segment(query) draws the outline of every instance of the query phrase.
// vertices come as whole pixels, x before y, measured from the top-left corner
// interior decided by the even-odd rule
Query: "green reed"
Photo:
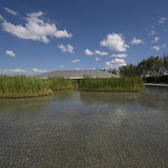
[[[93,78],[85,77],[84,79],[80,80],[79,89],[79,90],[84,91],[100,91],[104,92],[108,91],[125,92],[135,92],[140,91],[143,86],[144,88],[144,83],[142,78],[140,77],[130,77],[112,78]]]
[[[63,78],[50,78],[47,80],[50,84],[50,88],[54,91],[58,90],[73,89],[75,85],[76,86],[77,85],[77,81],[66,78],[67,79]]]
[[[50,84],[48,81],[40,79],[41,78],[35,77],[27,77],[23,75],[19,76],[10,77],[6,76],[0,76],[0,97],[21,97],[29,97],[42,96],[49,95],[53,94],[52,90],[50,88]]]

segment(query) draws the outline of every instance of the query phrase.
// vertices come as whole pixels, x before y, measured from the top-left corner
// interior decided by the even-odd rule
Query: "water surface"
[[[168,88],[148,87],[140,93],[113,93],[83,92],[68,90],[70,91],[57,91],[53,96],[21,99],[0,99],[0,167],[4,168],[88,168],[86,167],[95,168],[128,167],[132,168],[139,167],[151,168],[167,167],[168,163]]]

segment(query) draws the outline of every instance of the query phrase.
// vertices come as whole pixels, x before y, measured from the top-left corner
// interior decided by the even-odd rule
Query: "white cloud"
[[[162,24],[168,19],[164,17],[163,17],[161,18],[160,18],[158,22]]]
[[[76,59],[71,61],[73,62],[71,63],[75,63],[80,62],[80,59]]]
[[[96,50],[93,52],[88,49],[86,49],[85,52],[86,55],[92,55],[97,54],[103,56],[108,55],[108,53],[107,52],[103,52],[98,50]]]
[[[126,66],[127,65],[124,59],[120,59],[116,58],[110,62],[109,61],[105,63],[106,69],[108,69],[113,68],[111,69],[115,68],[118,68],[122,66]]]
[[[72,36],[71,32],[70,34],[66,31],[68,30],[62,30],[64,31],[60,30],[59,30],[57,31],[56,31],[54,35],[56,36],[54,37],[61,38],[71,38]]]
[[[64,52],[68,52],[72,54],[76,52],[73,51],[74,47],[69,44],[64,46],[63,44],[60,45],[58,45],[58,49],[59,47],[62,51],[62,52],[66,53]]]
[[[152,49],[156,49],[154,50],[158,51],[160,50],[160,46],[153,46]]]
[[[150,42],[154,43],[157,43],[159,41],[160,37],[156,36],[153,41]]]
[[[7,55],[12,56],[10,57],[15,57],[16,55],[17,54],[13,53],[13,51],[8,50],[4,53]]]
[[[148,35],[148,36],[152,36],[156,34],[157,33],[153,30],[151,30]]]
[[[5,20],[3,20],[2,26],[3,30],[11,34],[23,39],[30,39],[36,41],[41,41],[45,43],[49,43],[50,39],[49,41],[48,36],[52,37],[54,36],[58,38],[62,38],[64,37],[71,38],[73,34],[69,34],[66,30],[59,30],[57,29],[55,24],[53,23],[51,23],[45,19],[44,18],[44,13],[40,11],[38,12],[26,13],[27,17],[23,18],[27,21],[24,27],[22,24],[16,25],[15,25]]]
[[[4,11],[5,10],[9,13],[13,15],[17,15],[19,13],[6,7],[4,7]]]
[[[5,20],[0,13],[0,20],[4,21]]]
[[[63,68],[65,66],[61,65],[60,64],[59,68]]]
[[[88,49],[86,49],[85,52],[86,55],[93,55],[94,53]]]
[[[109,34],[108,33],[107,38],[100,42],[100,46],[105,46],[112,50],[119,52],[125,52],[129,47],[126,43],[125,45],[124,36],[123,38],[122,34],[118,34],[114,33],[113,34]]]
[[[95,58],[96,61],[100,61],[100,58]]]
[[[142,39],[136,39],[136,36],[131,42],[132,45],[137,45],[141,43],[142,43]]]
[[[33,71],[39,73],[43,73],[47,71],[45,70],[43,70],[32,68]]]
[[[92,70],[97,70],[97,68],[92,68]]]
[[[7,74],[5,75],[9,74],[7,75],[20,74],[28,72],[27,71],[20,69],[10,69],[8,70],[0,70],[0,74]]]
[[[123,58],[127,57],[127,54],[122,53],[120,54],[113,54],[109,57],[114,57]]]
[[[166,43],[165,42],[162,46],[164,49],[166,47]]]
[[[104,52],[97,50],[96,49],[94,53],[99,55],[102,56],[108,55],[108,53],[106,52]]]
[[[81,70],[78,68],[76,68],[76,70]]]

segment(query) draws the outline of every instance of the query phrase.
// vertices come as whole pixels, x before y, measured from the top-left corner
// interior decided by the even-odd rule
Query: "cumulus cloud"
[[[92,68],[92,70],[97,70],[97,68]]]
[[[123,58],[127,57],[127,54],[122,53],[120,54],[113,54],[109,57],[114,57]]]
[[[27,13],[27,17],[23,18],[27,21],[26,22],[25,26],[21,25],[22,24],[17,25],[11,24],[13,23],[7,22],[4,18],[2,25],[3,30],[13,35],[23,39],[30,39],[36,41],[41,41],[45,43],[49,43],[50,40],[48,38],[49,36],[52,37],[54,36],[58,38],[64,38],[62,37],[71,38],[73,34],[69,34],[66,30],[59,30],[57,29],[55,24],[53,23],[51,23],[44,18],[44,13],[40,11],[37,12]],[[2,18],[1,19],[2,21]]]
[[[159,41],[160,37],[156,36],[153,41],[150,42],[154,43],[157,43]]]
[[[7,55],[12,56],[10,57],[15,57],[17,55],[12,51],[8,50],[4,53]]]
[[[152,36],[156,34],[157,33],[153,30],[150,30],[149,34],[148,35],[148,36]]]
[[[164,17],[161,17],[158,22],[162,24],[168,19]]]
[[[76,59],[71,61],[73,62],[71,63],[75,63],[80,62],[80,59]]]
[[[6,7],[4,7],[4,11],[5,9],[9,14],[16,15],[19,13]]]
[[[33,71],[37,73],[43,73],[48,71],[44,70],[43,70],[32,68]]]
[[[61,31],[63,30],[59,30],[57,31],[56,31],[54,35],[56,36],[54,37],[61,38],[71,38],[72,36],[71,32],[70,34],[65,30]]]
[[[100,61],[100,58],[95,58],[96,61]]]
[[[76,68],[76,70],[81,70],[78,68]]]
[[[160,46],[153,46],[152,49],[156,49],[154,50],[158,51],[160,50]]]
[[[97,50],[96,50],[93,52],[88,49],[86,49],[85,52],[86,55],[92,55],[97,54],[101,56],[104,56],[109,54],[106,52],[101,51]]]
[[[64,46],[63,44],[59,45],[58,44],[58,49],[59,47],[62,51],[62,52],[66,53],[64,52],[68,52],[72,54],[76,52],[72,51],[74,50],[74,47],[69,44]]]
[[[86,55],[93,55],[94,53],[88,49],[86,49],[85,52]]]
[[[102,56],[108,55],[108,53],[106,52],[104,52],[97,50],[96,49],[94,53],[99,55]]]
[[[59,68],[63,68],[65,66],[61,65],[60,64]]]
[[[136,37],[134,38],[133,39],[131,42],[132,45],[137,45],[141,43],[142,43],[142,39],[136,39]]]
[[[122,34],[118,34],[114,33],[113,34],[109,34],[108,33],[107,38],[100,42],[100,46],[105,46],[112,50],[116,51],[117,52],[124,52],[130,47],[126,44],[125,43],[124,36],[123,38]]]
[[[116,58],[115,59],[110,62],[111,61],[106,62],[105,65],[106,69],[110,69],[117,68],[124,66],[126,66],[127,65],[124,59],[120,59]]]
[[[0,74],[4,74],[8,75],[19,74],[26,73],[27,71],[20,69],[10,69],[8,70],[0,70]]]

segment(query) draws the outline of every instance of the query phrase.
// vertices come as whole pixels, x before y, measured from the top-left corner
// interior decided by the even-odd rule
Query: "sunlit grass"
[[[85,77],[85,78],[81,80],[79,86],[80,84],[79,90],[82,91],[93,91],[106,92],[110,91],[123,92],[136,92],[141,90],[144,85],[143,79],[140,77],[130,77],[112,78],[93,78]]]
[[[47,81],[40,79],[37,77],[27,77],[22,75],[20,76],[16,76],[12,77],[2,76],[0,78],[0,97],[11,97],[15,98],[20,97],[27,97],[44,96],[53,94],[53,92],[50,88],[50,83]]]
[[[77,85],[77,81],[71,79],[65,78],[67,79],[63,78],[50,78],[47,80],[50,84],[50,87],[53,91],[60,90],[72,89]]]
[[[0,97],[3,98],[9,97],[10,98],[27,97],[44,96],[51,95],[54,93],[52,92],[58,90],[73,89],[76,85],[77,87],[77,81],[69,79],[59,78],[52,78],[45,80],[38,77],[29,77],[22,75],[20,76],[11,76],[13,77],[7,76],[0,76]]]

